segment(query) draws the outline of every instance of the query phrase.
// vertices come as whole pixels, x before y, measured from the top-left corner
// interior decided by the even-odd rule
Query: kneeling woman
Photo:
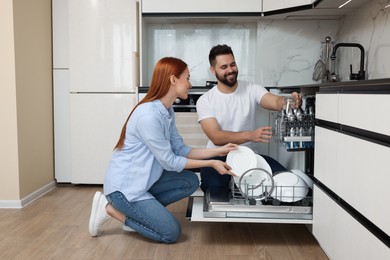
[[[191,195],[199,186],[198,178],[194,172],[185,169],[208,167],[212,167],[221,174],[232,174],[228,165],[224,162],[217,160],[203,160],[208,158],[225,155],[230,151],[237,149],[235,144],[229,144],[216,148],[192,148],[185,145],[175,125],[175,117],[172,105],[177,98],[188,99],[188,92],[191,87],[189,71],[186,63],[176,58],[166,57],[158,61],[155,67],[150,88],[147,94],[132,111],[123,127],[120,138],[116,146],[104,180],[104,195],[97,191],[94,197],[89,225],[90,236],[97,236],[100,228],[110,216],[124,224],[124,229],[133,230],[146,237],[162,243],[173,243],[179,238],[181,231],[179,223],[173,215],[167,210],[166,206]]]

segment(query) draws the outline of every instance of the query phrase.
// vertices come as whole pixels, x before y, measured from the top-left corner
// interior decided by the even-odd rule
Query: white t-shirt
[[[253,131],[256,127],[256,110],[260,103],[261,98],[268,92],[264,87],[250,82],[238,81],[237,89],[232,93],[227,94],[220,92],[216,86],[215,86],[199,98],[196,105],[198,117],[198,122],[204,119],[214,117],[219,124],[222,130],[235,132],[242,131]],[[207,146],[208,147],[218,147],[209,140]],[[241,145],[250,146],[250,143],[246,143]]]

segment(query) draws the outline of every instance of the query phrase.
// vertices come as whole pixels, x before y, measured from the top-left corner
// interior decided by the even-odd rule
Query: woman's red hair
[[[166,95],[171,85],[170,80],[170,76],[173,75],[178,78],[184,72],[187,67],[186,63],[180,59],[172,57],[166,57],[159,60],[156,64],[154,70],[150,87],[145,97],[133,108],[126,121],[122,129],[120,137],[114,149],[122,149],[126,133],[126,126],[129,119],[135,109],[141,104],[159,99],[160,99]]]

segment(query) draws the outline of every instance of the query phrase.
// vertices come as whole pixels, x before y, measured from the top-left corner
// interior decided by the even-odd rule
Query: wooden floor
[[[94,239],[88,235],[88,224],[92,199],[96,190],[102,190],[102,187],[78,186],[59,187],[22,209],[0,209],[0,259],[100,259],[132,259],[177,260],[196,259],[229,260],[280,259],[284,260],[295,259],[328,259],[311,234],[304,225],[232,223],[206,223],[188,222],[185,218],[187,199],[169,206],[170,211],[178,218],[182,226],[182,236],[176,244],[166,245],[153,242],[134,232],[130,233],[121,230],[121,224],[115,220],[111,219],[102,227],[102,234]]]

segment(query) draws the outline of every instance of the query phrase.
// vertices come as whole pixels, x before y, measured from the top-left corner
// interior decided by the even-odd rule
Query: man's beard
[[[217,73],[216,74],[216,78],[221,82],[229,87],[233,87],[237,82],[238,72],[234,71],[235,72],[232,72],[228,74],[226,74],[222,76]],[[233,75],[231,74],[235,75],[233,79],[234,80],[229,81],[227,78],[228,76]]]

